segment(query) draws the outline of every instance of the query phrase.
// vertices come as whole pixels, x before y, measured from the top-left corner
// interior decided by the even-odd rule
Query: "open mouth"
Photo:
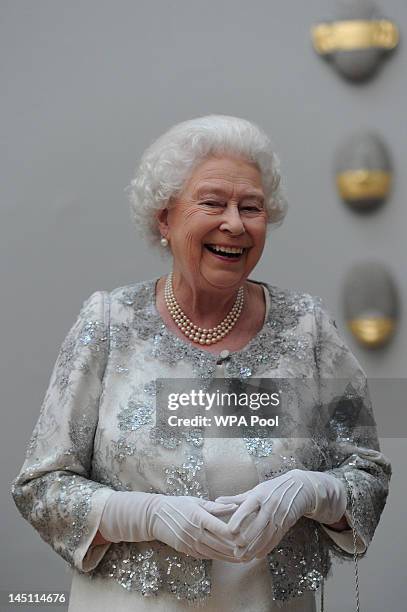
[[[205,248],[209,251],[218,256],[236,260],[240,259],[247,249],[242,247],[241,248],[235,247],[223,247],[211,244],[204,244]]]

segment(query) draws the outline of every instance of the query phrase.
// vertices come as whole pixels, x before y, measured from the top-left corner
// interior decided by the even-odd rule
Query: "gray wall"
[[[309,26],[332,13],[334,1],[255,0],[180,1],[81,0],[1,0],[0,45],[2,97],[1,199],[2,347],[3,435],[0,447],[2,506],[0,561],[2,590],[69,589],[71,577],[66,565],[19,516],[7,489],[23,462],[25,447],[35,423],[58,348],[85,298],[98,289],[108,289],[166,272],[168,266],[154,253],[150,254],[131,228],[124,189],[145,146],[175,122],[213,112],[242,116],[258,122],[270,135],[281,158],[291,210],[283,226],[273,234],[253,278],[322,295],[370,377],[406,378],[407,322],[403,319],[396,339],[384,352],[368,353],[358,348],[345,330],[341,309],[341,282],[349,264],[362,258],[376,258],[391,266],[406,303],[405,241],[407,176],[403,167],[407,154],[405,133],[406,59],[403,45],[373,82],[360,86],[345,84],[311,50]],[[367,558],[360,563],[361,609],[378,612],[385,608],[401,609],[405,579],[404,550],[407,538],[401,515],[405,507],[406,478],[403,469],[407,432],[399,439],[382,438],[382,451],[392,459],[394,473],[389,501]],[[370,219],[356,217],[339,202],[333,186],[332,154],[336,144],[356,127],[376,127],[389,143],[395,164],[395,187],[388,205]],[[353,609],[353,564],[339,565],[326,585],[329,612]],[[407,5],[405,0],[386,0],[382,7],[406,33]],[[383,415],[386,405],[376,405],[375,411]]]

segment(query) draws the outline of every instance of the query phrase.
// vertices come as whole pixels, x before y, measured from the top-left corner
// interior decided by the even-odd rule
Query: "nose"
[[[223,231],[227,231],[232,234],[237,236],[243,234],[245,231],[245,227],[240,215],[239,211],[237,207],[228,205],[225,209],[223,214],[221,223],[220,228]]]

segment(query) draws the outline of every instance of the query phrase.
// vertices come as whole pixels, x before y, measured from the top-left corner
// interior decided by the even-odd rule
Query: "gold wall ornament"
[[[387,344],[396,332],[399,315],[399,296],[395,281],[386,266],[377,262],[362,262],[354,265],[347,274],[344,285],[344,307],[347,324],[354,337],[364,348],[375,349],[382,347]]]
[[[400,34],[397,26],[392,20],[385,17],[371,0],[337,0],[338,6],[335,17],[320,22],[311,28],[311,38],[314,49],[318,55],[329,63],[340,75],[349,80],[356,81],[362,81],[366,80],[374,75],[382,63],[384,58],[389,57],[398,46]]]
[[[382,138],[375,132],[364,130],[358,130],[347,136],[343,142],[338,145],[335,155],[335,180],[338,193],[342,200],[359,212],[373,211],[386,200],[391,191],[393,174],[391,158],[387,147]]]
[[[348,322],[348,325],[352,333],[361,344],[368,348],[378,348],[386,344],[394,333],[396,328],[396,322],[387,317],[380,317],[370,317],[355,319]]]
[[[360,170],[349,170],[337,175],[336,179],[338,191],[343,200],[352,201],[368,202],[372,199],[382,199],[386,198],[390,191],[391,185],[392,175],[388,172],[381,170],[358,169]]]
[[[352,20],[318,24],[312,28],[311,33],[314,48],[316,52],[322,55],[331,53],[335,51],[353,50],[375,48],[390,50],[395,48],[399,41],[399,32],[397,26],[392,22],[384,19],[376,21]]]

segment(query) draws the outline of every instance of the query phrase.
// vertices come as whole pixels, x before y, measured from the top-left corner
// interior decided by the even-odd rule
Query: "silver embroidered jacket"
[[[124,588],[149,596],[163,589],[192,604],[201,604],[211,591],[211,561],[185,556],[159,541],[89,547],[98,528],[105,502],[113,490],[158,492],[171,495],[191,495],[208,498],[202,449],[205,440],[199,428],[178,436],[160,428],[155,421],[156,378],[214,378],[217,357],[174,336],[164,324],[155,307],[155,279],[105,291],[96,291],[85,301],[78,317],[62,344],[37,422],[28,445],[25,461],[10,490],[20,513],[70,566],[88,577],[99,576],[119,582]],[[308,409],[312,435],[306,438],[244,438],[244,446],[256,467],[260,482],[295,468],[325,471],[342,480],[348,491],[347,519],[356,529],[358,554],[365,555],[385,505],[392,466],[380,450],[364,372],[337,332],[336,325],[318,298],[265,284],[272,302],[263,328],[242,351],[233,352],[224,366],[225,378],[314,378],[320,381],[317,398]],[[337,532],[303,516],[268,556],[274,601],[280,602],[317,588],[330,571],[332,558],[353,559],[353,531]],[[330,378],[347,380],[338,398],[323,381]],[[372,419],[373,426],[355,426],[355,415],[362,408]],[[323,428],[318,426],[334,401],[342,409],[334,410]]]

